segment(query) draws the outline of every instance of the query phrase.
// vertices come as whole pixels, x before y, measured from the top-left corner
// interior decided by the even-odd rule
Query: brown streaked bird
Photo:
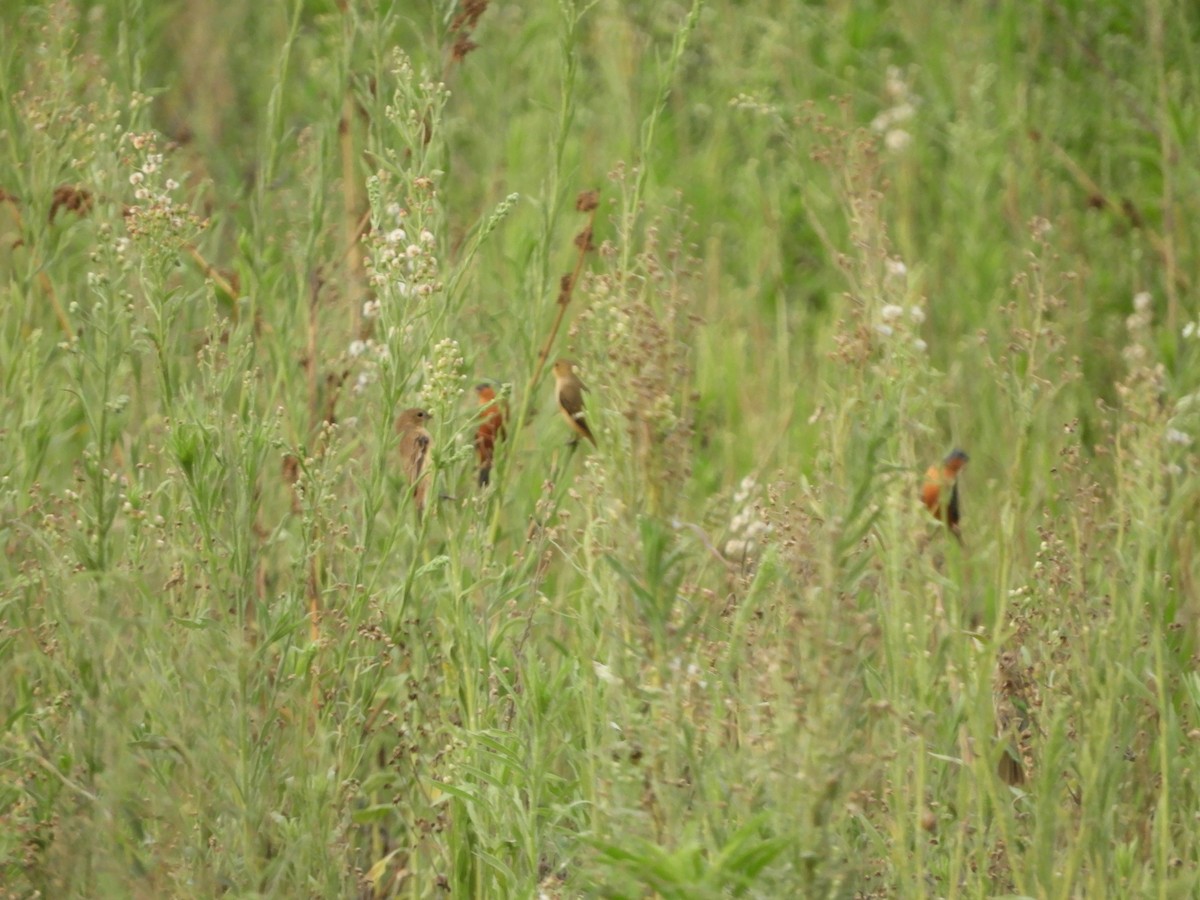
[[[1018,650],[1006,650],[999,655],[993,678],[993,700],[996,735],[1003,748],[997,762],[997,774],[1008,786],[1019,786],[1027,780],[1028,774],[1026,764],[1035,762],[1032,745],[1033,730],[1032,713],[1037,703],[1037,688]]]
[[[940,521],[944,522],[961,545],[962,539],[959,527],[960,515],[957,480],[958,474],[969,459],[968,455],[960,449],[954,449],[943,461],[941,465],[931,466],[927,471],[921,493],[922,500],[931,513]]]
[[[577,444],[579,436],[586,437],[594,446],[598,445],[584,417],[583,391],[588,390],[574,372],[574,362],[564,359],[558,359],[552,367],[556,380],[556,400],[560,410],[578,436],[573,439]]]
[[[426,410],[418,408],[408,408],[401,412],[396,420],[395,427],[400,437],[400,453],[402,470],[406,478],[413,487],[414,504],[419,519],[423,513],[430,479],[428,474],[429,456],[432,444],[431,435],[425,426],[432,416]]]
[[[508,405],[505,400],[497,398],[495,389],[488,383],[480,383],[475,389],[480,405],[480,424],[476,433],[475,446],[479,463],[478,483],[482,487],[489,484],[496,442],[506,438],[506,419],[508,415]]]

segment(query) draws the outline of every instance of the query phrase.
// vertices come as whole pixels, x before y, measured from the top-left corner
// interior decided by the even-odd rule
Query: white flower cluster
[[[1127,317],[1125,323],[1132,342],[1123,349],[1122,357],[1132,369],[1145,363],[1148,352],[1146,345],[1149,330],[1153,321],[1153,298],[1149,292],[1141,291],[1133,297],[1134,312]]]
[[[1186,450],[1194,444],[1193,432],[1200,417],[1200,391],[1182,396],[1175,404],[1172,416],[1168,422],[1163,435],[1164,442],[1168,445]],[[1167,470],[1174,475],[1181,475],[1184,469],[1177,463],[1170,463]]]
[[[368,338],[352,340],[347,349],[347,354],[350,359],[365,363],[364,367],[359,371],[352,389],[355,394],[361,394],[372,384],[378,380],[378,365],[388,358],[389,352],[386,344]]]
[[[1185,432],[1175,428],[1167,428],[1165,434],[1166,443],[1174,444],[1186,447],[1192,444],[1193,438]]]
[[[659,433],[664,434],[672,432],[679,424],[679,417],[676,411],[676,399],[666,392],[660,392],[655,395],[646,419],[651,422],[655,423]]]
[[[762,99],[756,95],[740,92],[729,100],[729,106],[734,109],[747,111],[770,118],[777,118],[781,114],[778,106]]]
[[[132,237],[151,235],[177,243],[206,225],[193,214],[186,204],[176,200],[173,195],[180,187],[178,180],[167,176],[164,167],[164,154],[158,150],[157,135],[151,133],[130,133],[124,138],[135,152],[134,169],[127,178],[134,189],[133,195],[136,202],[128,207],[126,215],[127,230]]]
[[[419,396],[419,404],[431,410],[444,410],[449,408],[465,394],[467,379],[465,361],[457,341],[446,337],[433,347],[432,360]]]
[[[898,66],[889,66],[886,71],[885,92],[891,105],[876,116],[871,123],[871,129],[884,136],[884,144],[888,150],[898,154],[911,144],[912,138],[911,133],[901,126],[913,118],[920,100],[912,91],[908,78]]]
[[[399,203],[390,203],[385,210],[385,219],[372,242],[373,248],[366,261],[368,281],[377,296],[363,304],[363,318],[371,319],[379,316],[382,302],[390,299],[399,300],[412,297],[423,298],[441,290],[438,259],[435,253],[436,236],[425,227],[412,237],[407,226],[408,212]]]
[[[927,343],[914,333],[915,328],[924,323],[926,316],[924,309],[920,305],[911,304],[906,307],[894,301],[879,307],[878,320],[874,325],[875,332],[888,339],[898,334],[911,339],[912,346],[920,353],[927,349]],[[903,261],[895,257],[889,257],[885,262],[885,285],[890,286],[895,285],[897,294],[902,294],[907,277],[907,267]]]
[[[742,560],[756,553],[762,542],[772,531],[772,527],[763,519],[759,507],[760,489],[753,476],[746,476],[740,483],[732,498],[732,505],[734,512],[729,524],[728,535],[722,550],[726,558],[736,561]]]
[[[1187,340],[1200,340],[1200,320],[1195,321],[1190,321],[1184,324],[1181,330],[1182,337]],[[1142,292],[1135,296],[1135,307],[1136,309],[1139,298],[1144,297],[1148,299],[1150,296],[1147,292]]]
[[[671,681],[675,686],[707,688],[708,683],[704,676],[704,670],[695,662],[689,662],[685,666],[681,657],[677,656],[670,660],[668,667],[675,676]]]

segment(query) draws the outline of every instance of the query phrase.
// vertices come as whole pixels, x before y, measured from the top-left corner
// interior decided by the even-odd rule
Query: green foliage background
[[[0,74],[0,441],[0,890],[7,896],[876,896],[1184,897],[1196,895],[1200,680],[1197,674],[1197,166],[1200,12],[1185,0],[740,3],[134,2],[5,6]],[[433,412],[432,514],[418,520],[396,456],[395,411],[419,403]],[[916,501],[923,470],[957,445],[968,449],[961,548]],[[599,449],[570,447],[540,355],[578,359]],[[474,383],[502,383],[512,412],[490,489],[476,488]]]

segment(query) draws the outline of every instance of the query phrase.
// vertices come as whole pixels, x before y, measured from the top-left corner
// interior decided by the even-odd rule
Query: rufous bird
[[[553,364],[553,370],[556,380],[556,400],[560,410],[576,434],[575,443],[580,435],[590,441],[594,446],[598,445],[584,417],[583,391],[588,390],[574,372],[574,362],[564,359],[560,359]]]
[[[495,389],[487,383],[480,383],[475,389],[480,405],[480,423],[476,433],[475,444],[479,465],[478,482],[481,487],[489,484],[496,443],[499,440],[506,439],[506,421],[508,414],[508,406],[504,400],[497,398]]]
[[[400,444],[399,448],[402,470],[406,478],[413,487],[414,504],[419,519],[423,513],[430,480],[428,471],[432,441],[431,435],[425,426],[432,416],[426,410],[418,408],[408,408],[401,412],[397,418],[395,428],[400,437]]]
[[[927,471],[921,493],[922,502],[938,520],[944,522],[961,545],[962,539],[959,526],[960,514],[957,479],[960,471],[970,458],[962,449],[954,449],[943,461],[941,465],[931,466]]]

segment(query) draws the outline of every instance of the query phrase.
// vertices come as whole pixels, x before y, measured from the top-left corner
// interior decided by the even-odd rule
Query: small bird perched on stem
[[[1029,675],[1029,667],[1022,662],[1019,650],[1010,649],[1002,652],[997,660],[993,681],[993,704],[997,739],[1004,746],[997,762],[997,774],[1008,786],[1020,786],[1027,779],[1026,760],[1033,762],[1034,758],[1031,745],[1032,729],[1032,711],[1036,706],[1036,685]]]
[[[960,515],[958,496],[957,476],[969,459],[968,455],[960,449],[954,449],[943,461],[941,465],[931,466],[927,471],[921,493],[922,500],[931,513],[940,521],[944,522],[961,545],[962,539],[959,527]]]
[[[578,436],[573,439],[577,444],[579,436],[586,437],[594,446],[598,446],[594,437],[584,418],[583,393],[587,388],[573,371],[574,362],[564,359],[559,359],[552,365],[556,381],[556,400],[560,410]]]
[[[406,478],[413,487],[414,504],[419,519],[423,513],[430,479],[427,472],[432,441],[431,435],[424,425],[431,418],[431,414],[421,408],[408,408],[401,412],[397,418],[395,428],[400,437],[400,453],[402,470]]]
[[[482,487],[489,484],[496,442],[507,437],[506,427],[505,423],[508,411],[506,402],[497,398],[494,388],[485,382],[475,387],[481,409],[479,414],[481,421],[476,433],[475,446],[479,463],[478,483]]]

